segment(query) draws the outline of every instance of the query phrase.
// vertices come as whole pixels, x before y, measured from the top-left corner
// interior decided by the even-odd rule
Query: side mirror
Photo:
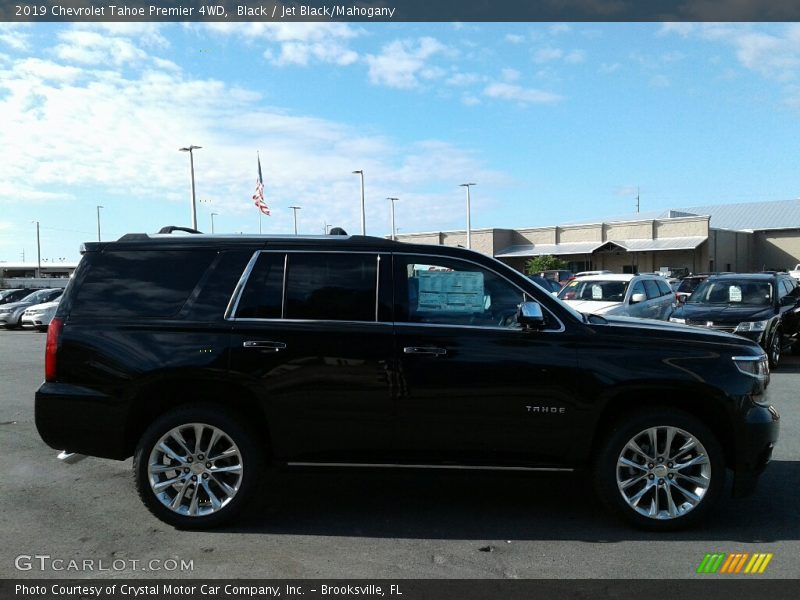
[[[798,304],[798,298],[788,295],[780,298],[780,306],[794,306]]]
[[[645,294],[641,293],[636,293],[631,296],[630,303],[631,304],[639,303],[645,301],[647,298]]]
[[[517,321],[524,327],[535,329],[543,329],[545,322],[541,306],[536,302],[529,301],[521,303],[517,313]]]

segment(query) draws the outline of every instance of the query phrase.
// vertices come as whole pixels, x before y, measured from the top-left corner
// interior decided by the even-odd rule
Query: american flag
[[[260,162],[260,155],[258,158],[258,177],[255,192],[252,197],[254,203],[261,212],[266,216],[270,216],[270,210],[264,199],[264,193],[263,180]]]

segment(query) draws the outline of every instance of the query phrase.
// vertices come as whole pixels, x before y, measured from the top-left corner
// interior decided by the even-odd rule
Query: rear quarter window
[[[180,311],[215,257],[217,252],[210,250],[192,250],[154,251],[127,251],[98,253],[92,257],[88,271],[74,298],[70,314],[76,316],[135,317],[166,318],[176,316]]]

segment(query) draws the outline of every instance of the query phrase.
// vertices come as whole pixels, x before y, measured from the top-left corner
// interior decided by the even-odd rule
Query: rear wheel
[[[214,406],[205,405],[194,407],[180,407],[160,417],[146,430],[137,447],[134,458],[134,471],[137,490],[146,507],[162,521],[179,528],[196,529],[219,526],[236,517],[253,494],[262,473],[263,459],[252,432],[234,416]]]
[[[717,500],[723,487],[726,473],[721,447],[715,436],[703,423],[693,416],[675,410],[655,409],[638,413],[634,417],[619,422],[609,434],[602,446],[595,464],[595,481],[600,498],[612,512],[638,527],[654,530],[675,530],[694,524],[703,518]]]

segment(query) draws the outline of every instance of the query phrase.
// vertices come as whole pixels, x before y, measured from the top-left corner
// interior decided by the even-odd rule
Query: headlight
[[[765,382],[769,381],[769,371],[768,360],[766,354],[758,356],[735,356],[731,358],[739,371]]]
[[[685,319],[681,318],[670,317],[669,320],[669,322],[676,323],[685,324]]]
[[[748,321],[739,323],[734,331],[738,332],[760,332],[765,330],[768,322],[766,319],[762,321]]]

